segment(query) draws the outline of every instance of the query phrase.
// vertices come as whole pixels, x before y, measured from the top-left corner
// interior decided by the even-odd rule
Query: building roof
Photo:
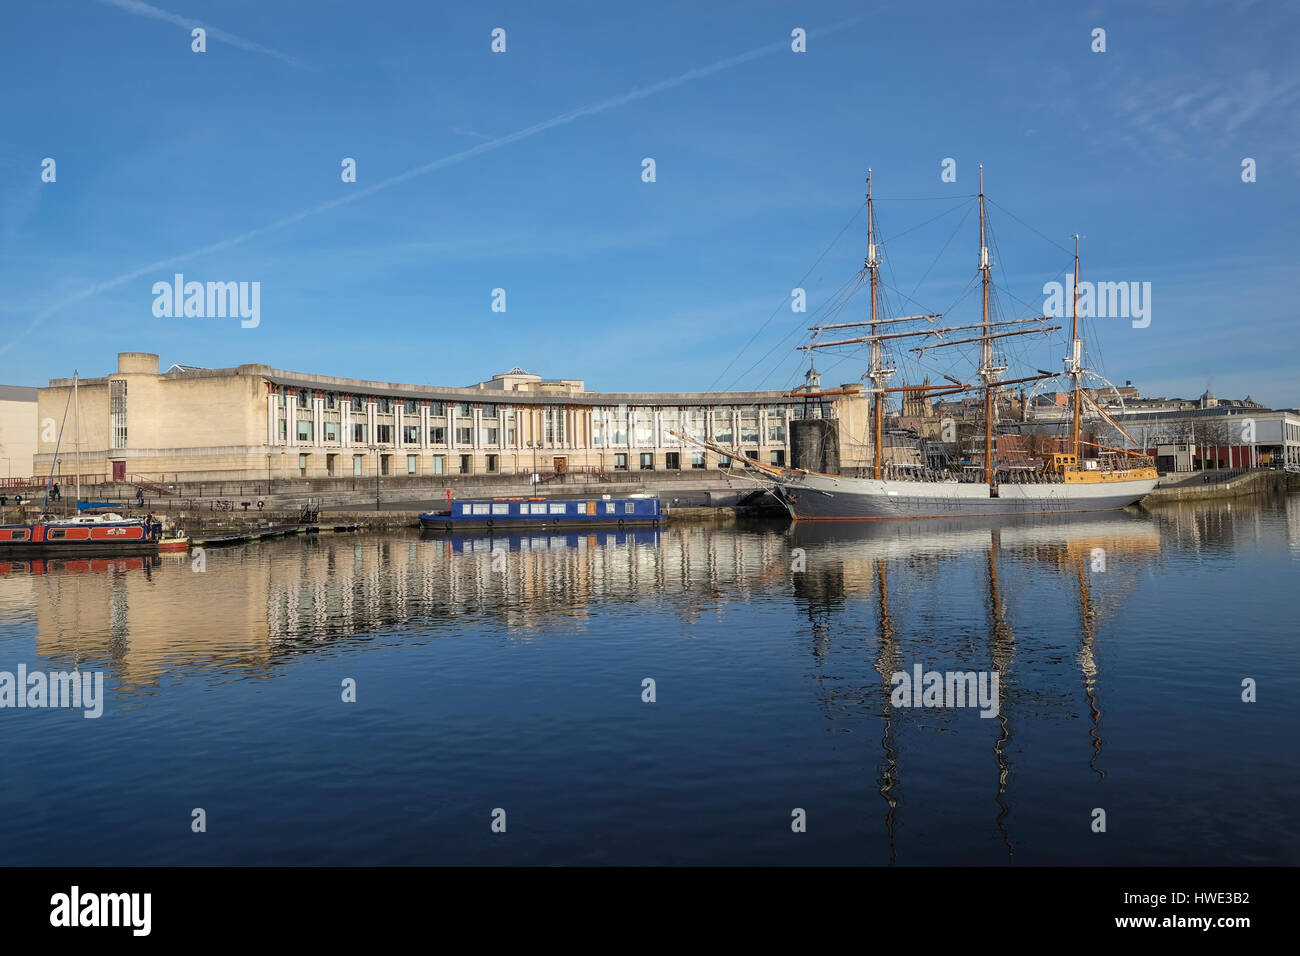
[[[0,385],[0,401],[25,402],[36,403],[39,389],[35,387],[4,385]]]

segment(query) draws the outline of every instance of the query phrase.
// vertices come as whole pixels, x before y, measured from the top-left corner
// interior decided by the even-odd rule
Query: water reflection
[[[190,555],[0,564],[0,648],[6,661],[27,660],[26,640],[49,667],[104,668],[107,684],[126,705],[183,697],[186,687],[263,679],[333,654],[386,679],[394,661],[367,649],[402,646],[399,667],[421,659],[431,688],[451,661],[470,683],[537,674],[537,691],[571,681],[582,666],[589,691],[640,673],[646,647],[656,652],[662,677],[726,700],[698,728],[683,709],[661,708],[684,722],[673,755],[725,741],[740,748],[731,765],[712,751],[694,780],[722,773],[779,786],[790,768],[773,762],[781,732],[823,761],[810,770],[818,792],[843,803],[879,845],[873,862],[910,863],[926,858],[916,828],[942,826],[948,816],[987,837],[977,862],[1042,859],[1044,779],[1056,787],[1104,786],[1111,801],[1134,776],[1133,756],[1151,745],[1131,703],[1142,694],[1177,694],[1212,683],[1197,667],[1214,658],[1215,633],[1188,627],[1184,646],[1163,644],[1159,616],[1182,610],[1162,594],[1200,564],[1300,560],[1300,499],[1271,502],[1241,501],[1165,509],[1157,514],[722,528],[710,526],[488,537],[400,534],[300,538],[207,552],[201,573]],[[938,670],[995,671],[1000,675],[996,720],[965,710],[914,709],[893,704],[891,676],[920,663]],[[658,746],[660,733],[578,702],[572,707],[574,749],[585,725],[626,733],[630,753]],[[513,734],[516,723],[477,713],[474,732]],[[464,780],[477,780],[479,755],[472,741],[458,754]],[[1169,695],[1163,705],[1193,712],[1200,704]],[[587,630],[612,639],[574,649]],[[527,644],[527,662],[500,651]],[[555,742],[559,765],[575,758]],[[1253,727],[1251,740],[1269,739],[1269,729]],[[1115,663],[1120,650],[1128,652],[1129,671]],[[433,707],[433,727],[448,714]],[[1176,659],[1186,646],[1193,664]]]

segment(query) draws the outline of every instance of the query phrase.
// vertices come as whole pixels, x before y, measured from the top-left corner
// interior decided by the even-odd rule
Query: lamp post
[[[529,483],[535,486],[538,478],[537,469],[537,449],[541,446],[541,442],[534,440],[530,440],[525,444],[533,450],[533,468]]]

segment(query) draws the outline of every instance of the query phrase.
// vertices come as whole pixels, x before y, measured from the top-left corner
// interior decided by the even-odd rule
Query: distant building
[[[605,472],[730,468],[731,458],[695,447],[672,434],[683,429],[765,464],[789,464],[791,420],[803,417],[836,418],[842,467],[862,467],[870,463],[868,401],[859,383],[821,393],[815,372],[806,383],[807,400],[783,391],[688,393],[592,393],[579,379],[548,379],[516,367],[470,387],[414,385],[317,375],[252,364],[218,370],[178,364],[160,375],[158,357],[151,353],[121,352],[115,373],[79,381],[83,472],[102,472],[110,480],[232,480],[294,477],[439,476],[599,470]],[[38,395],[39,415],[61,421],[72,380],[54,378]],[[49,470],[55,445],[40,435],[35,468]],[[62,471],[72,469],[65,439]],[[28,434],[35,436],[35,403]]]
[[[38,389],[33,387],[0,385],[0,479],[31,477],[34,473],[34,460],[37,452],[38,422]]]

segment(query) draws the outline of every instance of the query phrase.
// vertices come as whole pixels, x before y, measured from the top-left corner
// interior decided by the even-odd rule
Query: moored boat
[[[83,515],[63,520],[42,515],[42,520],[31,523],[0,525],[0,553],[6,556],[25,555],[131,555],[156,553],[162,532],[161,523],[135,518],[125,518],[115,513],[95,515]]]
[[[443,531],[519,528],[657,527],[667,520],[667,512],[656,495],[634,495],[615,497],[606,495],[599,498],[502,497],[487,499],[454,500],[448,510],[419,514],[420,525],[424,530]]]
[[[834,474],[808,468],[767,466],[714,442],[687,435],[680,436],[759,473],[795,521],[1016,515],[1118,510],[1136,503],[1152,491],[1159,477],[1152,461],[1144,453],[1085,441],[1080,430],[1085,406],[1136,445],[1133,437],[1082,387],[1085,374],[1110,385],[1085,367],[1080,329],[1078,236],[1075,241],[1069,349],[1062,373],[1034,369],[1036,374],[1004,379],[1008,364],[993,343],[1017,337],[1061,331],[1061,325],[1048,325],[1058,314],[998,321],[991,306],[992,260],[987,235],[982,166],[979,183],[979,264],[976,278],[982,293],[981,319],[975,324],[935,327],[941,313],[885,317],[877,304],[881,255],[877,240],[870,172],[867,181],[867,252],[863,273],[870,281],[870,314],[865,320],[810,326],[814,339],[824,331],[866,326],[868,334],[799,346],[801,351],[868,345],[867,394],[872,396],[870,467],[865,475]],[[931,398],[974,391],[982,394],[982,447],[963,450],[943,468],[931,464],[917,447],[917,462],[886,460],[884,426],[888,396],[895,392]],[[1061,436],[1056,452],[1039,460],[1005,460],[1015,453],[998,454],[997,397],[1009,386],[1057,379],[1068,381],[1072,414],[1068,436]],[[887,386],[899,366],[885,351],[895,342],[918,337],[922,344],[907,351],[923,357],[931,351],[956,346],[979,346],[974,361],[975,382],[944,374],[948,384]],[[810,369],[807,387],[790,393],[791,398],[815,399],[843,393],[821,391],[816,372]]]

